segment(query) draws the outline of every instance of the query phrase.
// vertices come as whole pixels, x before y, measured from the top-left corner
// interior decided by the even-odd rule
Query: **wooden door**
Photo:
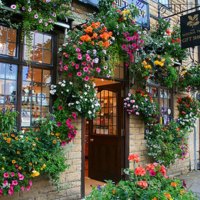
[[[122,89],[120,84],[112,84],[114,85],[109,85],[98,87],[98,97],[100,101],[101,107],[101,111],[97,114],[97,118],[90,123],[89,140],[89,177],[93,179],[102,181],[110,179],[117,182],[121,179],[121,175],[124,167],[124,135],[123,131],[124,127],[123,116],[123,100],[121,96],[121,89]]]

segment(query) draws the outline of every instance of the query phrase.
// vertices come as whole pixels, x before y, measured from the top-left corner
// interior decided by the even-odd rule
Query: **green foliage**
[[[195,66],[191,66],[188,70],[184,68],[182,69],[181,74],[179,85],[180,90],[181,89],[184,89],[188,87],[193,90],[200,90],[200,65],[193,65]]]
[[[172,121],[166,126],[162,126],[164,125],[157,124],[151,127],[150,128],[149,133],[146,134],[148,153],[148,155],[153,158],[157,162],[163,164],[167,166],[174,163],[177,157],[178,158],[183,158],[185,157],[187,153],[187,149],[185,146],[185,141],[187,141],[187,135],[184,130],[179,129],[179,124],[173,121]]]
[[[128,177],[128,180],[122,180],[116,184],[111,181],[106,181],[106,186],[99,186],[93,189],[90,195],[85,198],[87,200],[114,200],[121,199],[142,200],[164,200],[168,199],[187,200],[198,200],[192,192],[188,191],[184,188],[181,180],[175,178],[171,178],[167,177],[165,167],[156,163],[149,164],[144,167],[140,165],[136,168],[136,163],[134,163],[134,170],[126,169],[125,172]]]
[[[60,134],[55,132],[56,122],[52,116],[46,118],[39,122],[39,127],[34,130],[30,130],[26,132],[23,131],[17,132],[14,128],[17,113],[9,110],[6,110],[0,113],[1,116],[6,116],[1,120],[0,143],[0,185],[7,184],[7,187],[0,187],[0,196],[1,192],[5,195],[11,195],[15,192],[26,189],[29,190],[32,185],[31,179],[38,176],[42,174],[47,174],[54,183],[59,184],[60,173],[64,171],[68,167],[66,161],[61,143]],[[9,120],[11,126],[7,126]]]

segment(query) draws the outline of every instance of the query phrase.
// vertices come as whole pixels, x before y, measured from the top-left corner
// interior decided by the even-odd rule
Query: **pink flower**
[[[6,172],[5,174],[4,172],[4,176],[3,174],[4,178],[9,178],[9,174]]]
[[[76,64],[75,67],[75,69],[79,69],[79,64]]]
[[[88,67],[84,67],[83,70],[84,72],[88,72],[89,68]]]
[[[3,185],[3,186],[7,186],[8,185],[8,181],[6,180],[4,180]]]
[[[80,60],[82,60],[82,54],[78,53],[77,59]]]
[[[4,195],[3,194],[3,189],[0,188],[0,196]]]
[[[61,122],[57,122],[57,126],[59,127],[63,124]]]
[[[29,180],[29,186],[32,186],[32,180]]]
[[[15,175],[15,173],[13,172],[11,172],[11,177],[14,177]]]
[[[81,72],[77,72],[77,76],[80,76],[78,77],[82,76],[82,73]]]
[[[72,112],[72,116],[75,120],[77,118],[77,114],[74,112]]]
[[[67,58],[70,56],[67,54],[64,55],[66,59]]]
[[[66,71],[68,71],[68,66],[66,65],[62,68]]]
[[[157,173],[153,170],[149,170],[150,177],[151,176],[155,176],[156,174]]]
[[[17,184],[18,186],[18,181],[16,180],[12,180],[12,185],[16,186]]]
[[[76,52],[80,53],[81,49],[80,51],[80,48],[76,48]]]
[[[38,18],[38,14],[35,14],[34,17],[36,20]]]
[[[73,66],[75,66],[75,63],[73,62],[70,64]]]
[[[19,180],[24,180],[24,175],[23,175],[20,173],[18,173],[18,176]]]
[[[10,7],[13,9],[16,9],[16,5],[14,4],[13,3]]]
[[[97,66],[96,70],[99,74],[101,71],[102,70],[98,67]]]
[[[122,44],[121,48],[122,46],[122,49],[126,50],[125,49],[127,48],[126,45],[127,44]]]
[[[82,61],[82,65],[85,66],[86,64],[85,60],[83,63]]]
[[[21,191],[24,191],[25,189],[25,187],[23,185],[21,188]]]
[[[89,76],[87,76],[83,79],[86,81],[90,80],[89,79]]]
[[[29,191],[31,187],[30,185],[26,187],[26,190]]]
[[[130,154],[128,157],[129,162],[130,161],[139,162],[140,160],[139,155],[137,154]]]
[[[63,110],[63,108],[60,104],[58,107],[58,110]]]
[[[62,141],[61,144],[62,147],[66,145],[68,143],[66,141]]]
[[[137,185],[144,189],[146,189],[148,187],[148,183],[145,181],[139,181],[138,180]]]
[[[10,188],[8,191],[8,193],[11,197],[14,193],[14,192],[13,188]]]
[[[142,167],[137,167],[134,172],[136,176],[144,176],[146,173],[145,169]]]

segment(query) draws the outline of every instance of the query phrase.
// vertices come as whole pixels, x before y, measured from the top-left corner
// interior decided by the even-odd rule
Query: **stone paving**
[[[199,200],[200,200],[200,170],[196,170],[198,171],[192,171],[187,174],[183,175],[182,174],[179,178],[183,180],[185,180],[187,188],[197,194]]]

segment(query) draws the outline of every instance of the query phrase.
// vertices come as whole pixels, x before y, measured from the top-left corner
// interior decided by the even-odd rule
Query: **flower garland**
[[[22,0],[18,0],[13,4],[9,5],[11,9],[17,13],[20,11],[21,15],[22,13],[23,21],[22,19],[23,27],[24,31],[38,30],[39,31],[44,32],[52,30],[54,25],[57,21],[59,17],[69,15],[70,5],[71,1],[69,0],[41,0],[37,1],[33,0],[28,1]]]

